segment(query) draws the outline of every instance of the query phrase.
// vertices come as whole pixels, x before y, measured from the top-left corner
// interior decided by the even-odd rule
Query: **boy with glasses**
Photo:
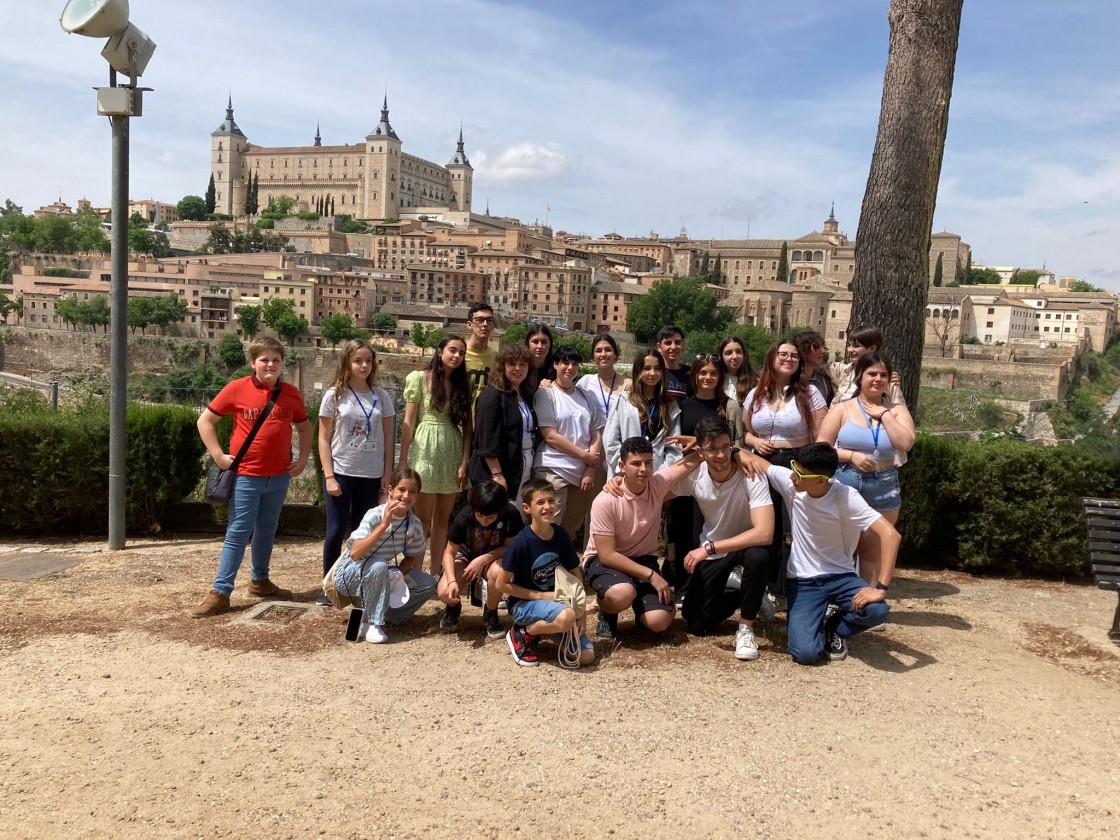
[[[465,366],[472,389],[472,404],[486,386],[495,363],[496,351],[489,347],[489,338],[496,324],[494,313],[490,305],[483,302],[472,304],[468,312],[468,326],[470,333],[466,342]]]
[[[753,630],[770,574],[770,547],[774,525],[773,506],[767,482],[761,478],[748,478],[739,467],[729,424],[720,417],[705,417],[696,424],[695,436],[703,464],[676,482],[672,491],[675,496],[693,496],[703,516],[700,545],[684,555],[684,568],[691,576],[681,612],[691,634],[704,635],[712,632],[738,609],[741,613],[735,648],[735,658],[746,661],[758,659],[759,653]],[[743,567],[740,589],[727,589],[728,578],[737,566]]]
[[[800,448],[790,470],[750,456],[758,469],[765,469],[770,484],[781,495],[791,513],[793,537],[786,580],[786,595],[788,602],[788,650],[797,663],[814,664],[824,658],[835,661],[847,658],[847,639],[885,622],[889,609],[885,601],[896,562],[901,536],[887,520],[870,508],[855,490],[831,479],[839,464],[835,449],[827,443],[812,443]],[[881,565],[877,581],[869,586],[855,573],[853,558],[861,533],[870,530],[881,540]]]

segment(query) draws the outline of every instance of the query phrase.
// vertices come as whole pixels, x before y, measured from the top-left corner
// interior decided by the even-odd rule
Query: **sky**
[[[887,0],[535,0],[427,0],[420,4],[366,0],[192,0],[188,4],[132,0],[130,18],[158,44],[144,77],[144,116],[131,120],[131,198],[176,202],[184,195],[205,193],[211,139],[231,94],[238,124],[252,143],[267,146],[310,145],[318,122],[325,145],[360,142],[378,122],[382,97],[388,93],[391,122],[408,153],[445,165],[451,158],[461,124],[474,175],[474,208],[576,233],[667,237],[792,239],[821,228],[833,202],[840,229],[854,239],[874,144],[888,47]],[[974,263],[1051,269],[1120,292],[1120,260],[1113,245],[1120,234],[1120,4],[1112,0],[965,0],[946,145],[933,231],[951,230],[972,245]],[[65,2],[6,3],[6,48],[0,59],[0,194],[29,211],[58,199],[109,206],[111,136],[107,118],[96,117],[94,86],[108,84],[100,41],[62,32],[57,21]]]

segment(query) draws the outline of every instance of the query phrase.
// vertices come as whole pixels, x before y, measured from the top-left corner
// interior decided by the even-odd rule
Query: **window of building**
[[[991,328],[994,326],[993,322],[990,321],[985,323],[987,328]]]

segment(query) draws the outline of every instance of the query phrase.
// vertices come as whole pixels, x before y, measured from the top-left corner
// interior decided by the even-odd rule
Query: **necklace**
[[[723,486],[729,481],[733,479],[735,475],[735,468],[732,466],[732,472],[722,481],[717,481],[709,467],[709,476],[712,480],[714,497],[720,498]]]

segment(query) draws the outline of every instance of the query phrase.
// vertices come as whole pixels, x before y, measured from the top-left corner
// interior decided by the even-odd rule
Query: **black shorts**
[[[608,567],[596,556],[591,558],[586,565],[585,574],[589,584],[600,599],[613,586],[619,584],[629,584],[635,588],[637,594],[631,606],[636,616],[655,610],[674,611],[674,603],[662,604],[653,586],[645,580],[636,579],[619,570]],[[658,558],[654,556],[638,556],[630,560],[654,571],[658,571]]]

